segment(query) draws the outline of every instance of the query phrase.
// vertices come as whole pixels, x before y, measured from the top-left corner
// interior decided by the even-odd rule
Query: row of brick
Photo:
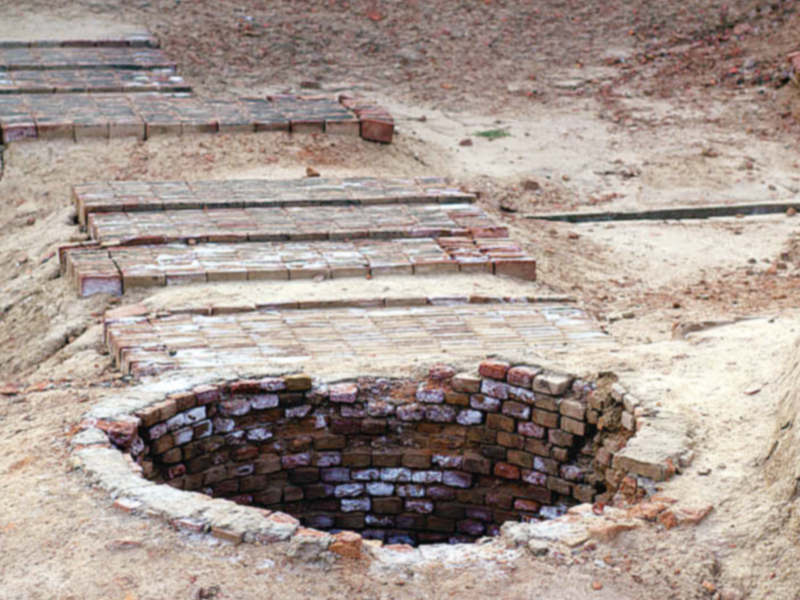
[[[151,244],[178,242],[218,242],[339,240],[369,238],[390,238],[464,236],[479,238],[508,238],[508,229],[495,224],[484,210],[473,204],[410,204],[371,206],[305,206],[162,211],[158,212],[94,213],[89,216],[87,228],[92,239],[108,245]]]
[[[197,133],[225,133],[279,131],[295,133],[322,133],[357,136],[386,143],[391,143],[391,137],[383,134],[380,140],[370,137],[369,118],[360,119],[334,98],[294,97],[245,98],[237,100],[210,100],[178,95],[156,94],[22,94],[0,96],[0,130],[4,144],[28,139],[71,139],[133,137],[144,140],[160,135],[185,135]]]
[[[176,65],[161,49],[149,47],[133,47],[128,45],[117,47],[94,46],[89,48],[83,47],[56,46],[50,47],[20,47],[14,48],[0,47],[0,69],[5,71],[101,69],[174,69]]]
[[[427,305],[437,299],[392,299],[392,307],[371,302],[365,307],[357,302],[350,308],[269,309],[214,316],[183,314],[122,317],[106,322],[105,338],[116,364],[123,372],[141,376],[176,369],[218,369],[225,366],[262,369],[265,363],[293,364],[311,357],[341,360],[356,357],[392,356],[396,358],[447,355],[463,357],[481,357],[496,352],[603,342],[608,338],[583,311],[569,304],[553,302],[529,304],[517,303],[485,304],[459,303],[470,299],[447,298],[445,305]]]
[[[119,93],[162,92],[185,93],[191,92],[191,87],[172,69],[156,69],[138,70],[112,69],[5,71],[0,67],[0,94],[83,93],[87,92],[98,93]]]
[[[363,240],[350,242],[266,243],[137,246],[102,248],[80,247],[63,250],[62,255],[63,274],[73,281],[79,295],[85,297],[100,293],[119,295],[134,288],[225,281],[297,280],[314,278],[373,277],[388,275],[420,275],[466,273],[485,273],[511,276],[534,281],[536,263],[517,244],[506,239],[437,238],[436,239]]]
[[[98,48],[121,47],[144,47],[157,48],[159,45],[156,39],[147,31],[138,31],[114,37],[110,36],[96,39],[44,39],[32,37],[27,39],[21,38],[0,40],[0,49],[25,48]]]
[[[231,180],[150,182],[120,181],[85,183],[73,187],[73,199],[81,225],[87,224],[89,213],[231,208],[249,208],[275,206],[346,205],[463,203],[476,201],[476,193],[463,191],[442,177],[382,178],[364,177],[336,179],[332,178],[310,178],[286,180]]]

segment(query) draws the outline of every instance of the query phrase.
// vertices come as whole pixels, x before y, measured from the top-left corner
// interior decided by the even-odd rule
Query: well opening
[[[607,498],[617,485],[608,446],[618,449],[632,433],[622,425],[623,403],[615,401],[605,380],[588,381],[530,366],[512,366],[498,361],[484,361],[478,375],[457,374],[447,366],[434,366],[426,380],[369,378],[326,384],[301,375],[237,381],[199,387],[176,395],[139,413],[139,437],[129,450],[148,478],[175,487],[291,515],[308,527],[327,531],[354,530],[366,538],[409,544],[472,542],[485,535],[497,535],[503,522],[547,519],[559,516],[571,505]]]

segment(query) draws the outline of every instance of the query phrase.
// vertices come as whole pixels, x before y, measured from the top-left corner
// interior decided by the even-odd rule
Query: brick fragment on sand
[[[351,531],[344,531],[334,535],[333,541],[329,547],[330,551],[345,558],[356,559],[362,558],[366,555],[363,552],[363,539],[361,535]]]

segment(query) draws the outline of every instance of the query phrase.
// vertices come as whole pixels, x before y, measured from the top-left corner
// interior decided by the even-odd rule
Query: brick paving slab
[[[125,317],[106,321],[105,340],[122,373],[144,376],[175,369],[263,368],[266,363],[296,364],[311,358],[337,360],[352,358],[376,359],[430,356],[459,357],[482,357],[492,353],[600,342],[608,339],[583,311],[571,305],[558,303],[546,304],[503,303],[493,304],[462,303],[442,305],[292,310],[267,310],[212,316],[189,314],[158,316]]]
[[[92,39],[53,39],[49,40],[43,39],[32,39],[0,40],[0,49],[33,48],[86,48],[109,47],[142,47],[157,48],[159,45],[156,39],[147,31],[135,32],[115,37]]]
[[[460,190],[441,177],[418,177],[401,179],[349,178],[344,179],[314,178],[287,180],[246,180],[147,182],[130,181],[87,183],[73,186],[73,197],[81,224],[86,225],[89,213],[151,211],[191,209],[244,208],[275,206],[328,205],[352,205],[472,202],[476,200],[476,194]]]
[[[4,71],[0,68],[0,94],[70,93],[81,93],[85,92],[100,93],[161,92],[191,92],[191,87],[172,69],[140,70],[124,70],[114,69],[52,70],[48,71],[38,70]]]
[[[217,244],[186,245],[182,244],[104,248],[83,248],[67,249],[62,259],[65,275],[74,282],[79,295],[84,297],[99,293],[112,293],[118,295],[133,288],[220,281],[289,280],[317,278],[372,277],[387,275],[420,275],[464,273],[507,274],[531,280],[535,279],[535,260],[527,255],[516,243],[506,239],[476,239],[455,237],[438,239],[363,240],[359,241],[326,242]]]
[[[368,237],[385,239],[392,238],[468,236],[479,238],[508,238],[508,229],[496,225],[482,209],[473,204],[420,204],[416,205],[350,206],[314,206],[196,210],[169,210],[160,212],[102,213],[89,214],[88,230],[93,240],[109,245],[150,244],[193,241],[197,242],[294,241],[359,239]]]
[[[163,134],[176,135],[195,133],[281,131],[295,133],[323,133],[361,136],[361,124],[358,117],[334,98],[320,97],[279,97],[230,100],[209,100],[177,95],[139,93],[126,95],[108,94],[34,94],[0,95],[0,142],[6,144],[20,140],[65,138],[79,141],[87,137],[108,138],[133,136],[144,139]]]
[[[0,48],[0,69],[11,71],[20,70],[85,69],[142,69],[175,68],[175,62],[169,59],[161,49],[146,47],[137,48],[127,47],[20,47],[16,48]]]

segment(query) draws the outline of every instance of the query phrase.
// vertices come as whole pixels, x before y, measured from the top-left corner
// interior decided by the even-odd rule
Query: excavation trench
[[[175,395],[138,413],[142,424],[128,449],[149,480],[272,511],[289,513],[307,527],[326,531],[353,530],[368,539],[411,544],[472,542],[485,535],[497,535],[503,522],[556,518],[572,505],[611,498],[623,474],[610,468],[613,455],[632,434],[622,404],[610,393],[615,377],[591,381],[530,367],[487,361],[481,365],[481,375],[456,375],[450,367],[435,366],[424,381],[371,378],[328,384],[314,382],[305,375],[234,381],[201,387]]]

